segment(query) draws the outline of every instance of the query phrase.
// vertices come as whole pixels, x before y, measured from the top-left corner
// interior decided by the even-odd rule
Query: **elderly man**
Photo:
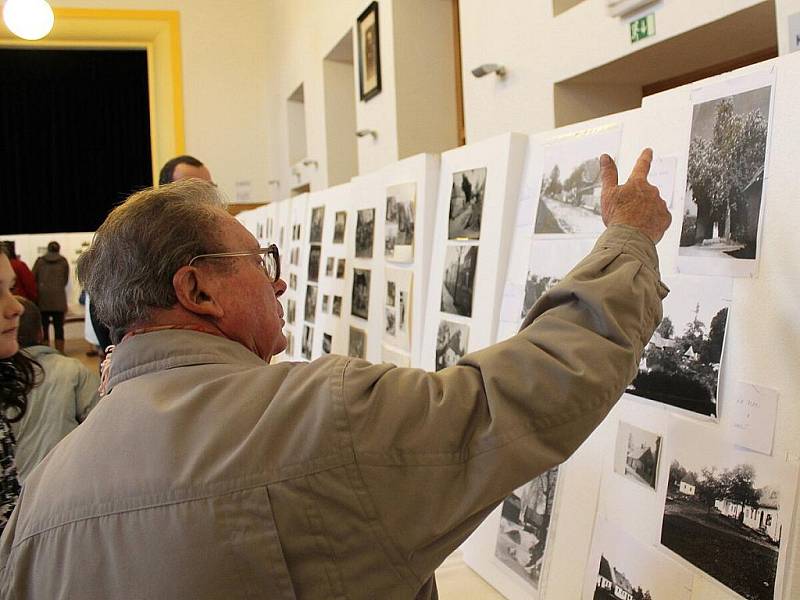
[[[463,358],[458,365],[433,373],[329,355],[311,363],[267,364],[286,344],[279,296],[285,291],[275,247],[260,249],[253,236],[219,207],[215,188],[195,180],[137,193],[111,213],[78,265],[79,274],[119,343],[112,355],[106,395],[86,421],[49,454],[29,479],[0,545],[0,598],[358,598],[403,599],[436,597],[433,572],[509,492],[567,458],[605,417],[635,373],[641,350],[660,320],[664,287],[660,284],[654,245],[671,221],[666,205],[646,179],[652,154],[642,154],[628,183],[618,187],[614,162],[603,156],[603,210],[608,228],[590,255],[533,307],[518,336]]]

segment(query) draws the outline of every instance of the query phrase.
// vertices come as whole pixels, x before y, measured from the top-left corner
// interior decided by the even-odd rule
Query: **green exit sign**
[[[630,22],[630,35],[631,43],[637,42],[648,37],[654,36],[656,32],[655,23],[655,14],[652,13]]]

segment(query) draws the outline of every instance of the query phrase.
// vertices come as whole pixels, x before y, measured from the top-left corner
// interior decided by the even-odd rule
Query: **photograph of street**
[[[312,209],[311,213],[310,236],[309,243],[322,243],[322,235],[325,206],[321,206]]]
[[[772,87],[767,86],[697,104],[693,108],[691,139],[688,156],[688,173],[679,251],[681,256],[703,256],[728,261],[733,258],[751,260],[756,258],[766,161]]]
[[[614,458],[614,472],[650,488],[655,491],[662,439],[660,435],[644,430],[625,422],[620,421],[617,434]]]
[[[361,258],[371,258],[373,254],[374,231],[375,209],[363,209],[357,211],[356,234],[356,247],[355,256]]]
[[[620,146],[621,128],[615,127],[598,132],[580,132],[548,145],[544,150],[542,177],[534,230],[535,234],[601,234],[605,229],[600,210],[600,196],[601,190],[599,157],[605,152],[615,159]]]
[[[732,445],[717,428],[675,418],[667,434],[669,441],[669,477],[660,539],[661,544],[748,600],[773,600],[776,596],[776,578],[781,560],[781,541],[789,535],[790,522],[783,509],[792,507],[797,480],[797,468],[779,458],[741,450]]]
[[[478,245],[450,245],[446,250],[440,309],[441,311],[468,317],[472,316],[473,290],[478,253]]]
[[[413,260],[414,252],[415,203],[416,191],[416,183],[407,183],[389,187],[387,191],[385,231],[385,256],[387,260],[398,262],[409,262]]]
[[[448,230],[448,239],[467,239],[476,240],[480,238],[482,214],[487,174],[487,169],[483,167],[454,173],[450,199]]]
[[[353,278],[351,304],[351,311],[352,315],[366,319],[368,319],[371,271],[364,269],[353,269]]]
[[[535,589],[539,587],[555,501],[558,476],[558,467],[544,473],[518,489],[503,501],[495,549],[495,556],[522,579],[528,585]]]
[[[680,275],[673,277],[664,277],[663,281],[671,291],[663,303],[663,318],[646,347],[639,366],[639,373],[627,388],[628,393],[660,402],[709,417],[718,417],[717,392],[730,302],[732,298],[732,280],[728,278]]]
[[[442,320],[438,329],[435,356],[435,372],[448,367],[453,366],[467,353],[469,330],[469,326],[465,324]]]
[[[364,359],[366,356],[366,333],[364,330],[350,326],[349,333],[348,356]]]

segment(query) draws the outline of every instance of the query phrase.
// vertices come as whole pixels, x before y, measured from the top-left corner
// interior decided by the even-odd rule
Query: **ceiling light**
[[[6,0],[3,9],[3,20],[10,31],[19,37],[28,40],[37,40],[46,36],[52,29],[54,22],[54,15],[52,9],[46,0]]]

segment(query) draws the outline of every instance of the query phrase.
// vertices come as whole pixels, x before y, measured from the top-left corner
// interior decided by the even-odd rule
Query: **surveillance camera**
[[[495,63],[486,63],[474,68],[471,72],[476,78],[480,78],[486,75],[492,73],[496,73],[497,77],[503,78],[506,74],[506,70],[503,65],[499,65]]]

